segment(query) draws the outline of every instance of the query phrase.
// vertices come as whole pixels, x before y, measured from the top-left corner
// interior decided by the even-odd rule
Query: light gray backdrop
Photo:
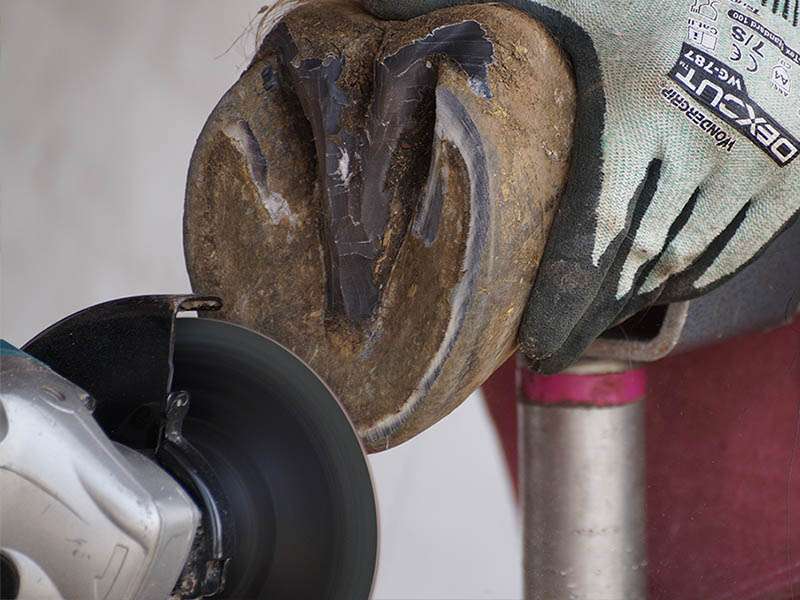
[[[106,1],[102,0],[0,0],[0,335],[19,345],[45,326],[78,309],[110,298],[143,293],[185,292],[189,287],[182,260],[181,217],[185,173],[195,137],[218,98],[236,79],[255,43],[252,31],[236,41],[263,2],[259,0]],[[375,595],[376,600],[518,598],[521,594],[517,517],[497,446],[480,399],[475,394],[448,419],[405,445],[371,458],[381,508],[381,557]]]

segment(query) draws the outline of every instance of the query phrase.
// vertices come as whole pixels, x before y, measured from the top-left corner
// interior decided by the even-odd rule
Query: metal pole
[[[524,581],[525,599],[619,600],[642,599],[646,597],[645,485],[644,472],[644,371],[624,369],[630,365],[603,363],[584,363],[567,372],[552,376],[542,376],[527,369],[520,361],[518,381],[520,404],[520,468],[524,533]]]

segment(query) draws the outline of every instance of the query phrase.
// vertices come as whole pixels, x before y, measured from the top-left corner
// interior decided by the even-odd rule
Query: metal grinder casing
[[[4,343],[1,349],[3,386],[0,395],[0,446],[3,465],[0,469],[2,550],[13,563],[20,583],[16,598],[167,598],[186,561],[201,515],[184,489],[151,459],[109,440],[91,414],[93,399],[81,389],[24,353]]]

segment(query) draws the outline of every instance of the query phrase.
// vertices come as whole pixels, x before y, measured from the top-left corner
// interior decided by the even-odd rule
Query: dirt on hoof
[[[384,450],[412,437],[452,411],[515,350],[517,329],[567,173],[576,96],[569,63],[541,25],[520,11],[497,4],[446,8],[409,21],[381,21],[364,12],[356,2],[325,1],[295,5],[266,35],[255,59],[213,110],[196,144],[189,171],[185,210],[185,256],[194,291],[223,297],[224,309],[210,316],[243,324],[275,339],[303,358],[339,396],[369,451]]]

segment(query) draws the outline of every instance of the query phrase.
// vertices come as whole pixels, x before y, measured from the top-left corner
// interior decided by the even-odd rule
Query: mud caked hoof
[[[348,2],[312,2],[298,5],[271,28],[252,63],[214,109],[198,139],[189,170],[185,212],[185,255],[194,291],[223,297],[226,306],[214,316],[246,325],[281,342],[305,360],[338,394],[369,451],[383,450],[404,441],[448,414],[513,352],[519,322],[567,172],[574,108],[574,87],[567,59],[540,25],[521,12],[497,4],[446,8],[409,21],[380,21]]]

